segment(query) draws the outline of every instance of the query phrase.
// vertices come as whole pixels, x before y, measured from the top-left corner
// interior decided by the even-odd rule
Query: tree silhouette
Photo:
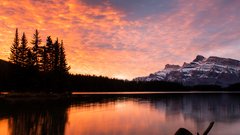
[[[21,67],[25,67],[28,65],[26,64],[27,58],[27,53],[28,51],[27,42],[28,44],[25,33],[23,33],[21,41],[21,44],[19,48],[19,62]]]
[[[54,49],[53,54],[54,52],[53,56],[54,55],[53,67],[52,71],[57,72],[59,71],[59,46],[58,37],[54,44]]]
[[[46,45],[44,50],[44,54],[45,66],[46,70],[45,71],[47,72],[52,71],[53,67],[54,57],[53,49],[54,49],[53,43],[51,37],[52,36],[48,36],[46,41]]]
[[[45,45],[41,45],[42,41],[39,35],[38,29],[36,30],[31,41],[31,47],[28,46],[28,42],[24,31],[20,41],[18,35],[18,28],[16,31],[14,41],[11,47],[11,53],[9,59],[13,66],[11,70],[11,78],[15,78],[15,80],[7,85],[15,88],[24,89],[31,89],[33,88],[50,90],[60,90],[67,86],[68,81],[67,78],[69,76],[68,71],[70,69],[67,65],[65,50],[63,45],[63,41],[59,42],[58,37],[54,43],[50,35],[47,37]],[[28,86],[23,82],[28,82],[29,84]],[[18,66],[14,66],[17,64]],[[1,86],[1,81],[0,84]]]
[[[49,65],[48,67],[49,63],[48,64],[49,60],[46,49],[45,47],[42,52],[41,50],[42,54],[42,57],[41,62],[43,66],[43,70],[44,72],[48,72],[49,70]]]
[[[33,45],[32,50],[32,55],[34,63],[34,67],[35,65],[38,69],[39,63],[38,57],[39,55],[39,47],[42,41],[39,35],[39,33],[37,29],[36,29],[35,33],[34,33],[32,42],[30,43]]]
[[[59,50],[60,58],[59,65],[60,69],[60,73],[66,74],[67,72],[68,74],[68,70],[71,68],[69,67],[67,67],[67,65],[65,51],[63,44],[63,40],[62,39],[60,46],[60,52]]]
[[[19,39],[18,32],[18,28],[16,28],[16,31],[14,40],[12,45],[10,49],[11,53],[9,59],[11,63],[16,64],[18,65],[19,63]]]
[[[61,101],[57,102],[53,102],[50,100],[46,100],[46,102],[40,102],[38,101],[33,104],[29,104],[21,101],[17,103],[9,105],[3,109],[5,110],[1,110],[1,114],[3,114],[2,112],[9,114],[11,117],[8,119],[9,135],[64,135],[67,121],[68,121],[68,113],[67,108],[69,107],[69,103],[68,102],[62,103]]]
[[[28,49],[27,54],[26,62],[26,66],[28,69],[32,69],[35,65],[35,61],[36,63],[34,55],[31,51],[32,50]]]

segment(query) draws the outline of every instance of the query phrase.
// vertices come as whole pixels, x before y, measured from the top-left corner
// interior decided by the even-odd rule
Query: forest
[[[10,48],[11,54],[10,52],[9,62],[0,60],[0,91],[26,92],[61,92],[84,91],[188,91],[195,90],[204,91],[233,90],[237,90],[240,88],[240,84],[235,84],[227,88],[222,88],[219,86],[212,85],[202,86],[185,86],[180,83],[168,82],[155,81],[149,82],[139,82],[135,81],[123,80],[101,76],[89,75],[73,74],[69,73],[70,66],[67,63],[66,55],[63,40],[59,41],[58,37],[54,42],[50,36],[47,37],[45,46],[42,44],[42,40],[37,29],[34,34],[30,43],[29,44],[25,33],[23,33],[21,38],[19,38],[18,29],[16,29],[15,35],[12,44]]]

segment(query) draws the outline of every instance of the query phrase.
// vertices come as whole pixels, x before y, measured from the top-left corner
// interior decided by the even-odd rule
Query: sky
[[[38,29],[44,45],[47,36],[51,36],[55,40],[57,37],[64,41],[68,63],[71,67],[70,72],[82,74],[99,75],[130,80],[135,77],[144,76],[163,69],[166,64],[177,64],[181,65],[185,62],[191,62],[199,53],[205,57],[214,56],[232,58],[240,60],[240,13],[239,15],[240,4],[240,0],[18,0],[1,0],[0,5],[0,59],[8,60],[10,53],[10,47],[12,44],[16,27],[21,35],[24,31],[30,43],[35,29]]]

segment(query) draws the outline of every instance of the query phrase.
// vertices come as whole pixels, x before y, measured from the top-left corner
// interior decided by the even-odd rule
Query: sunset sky
[[[193,60],[198,53],[207,57],[212,55],[216,56],[240,59],[240,0],[1,0],[0,5],[0,59],[8,60],[11,45],[14,37],[15,29],[19,27],[19,33],[26,32],[29,43],[36,28],[38,29],[44,45],[47,36],[51,35],[53,39],[59,38],[64,40],[68,63],[71,67],[70,73],[91,74],[100,75],[125,79],[131,79],[135,77],[148,75],[150,73],[163,69],[165,64],[182,64]]]

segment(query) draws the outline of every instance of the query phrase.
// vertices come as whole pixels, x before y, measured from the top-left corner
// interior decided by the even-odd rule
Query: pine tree
[[[35,65],[34,66],[35,62],[33,54],[30,49],[28,49],[27,54],[26,63],[26,67],[30,69],[32,69]]]
[[[62,40],[60,44],[57,37],[57,39],[54,44],[50,36],[47,37],[46,44],[45,46],[40,46],[40,45],[42,41],[40,38],[38,30],[36,30],[33,36],[33,41],[32,39],[31,43],[33,46],[31,49],[27,47],[28,42],[25,34],[24,32],[21,39],[21,43],[20,44],[18,33],[18,29],[16,29],[16,31],[14,41],[11,47],[11,53],[9,59],[12,63],[20,65],[21,67],[25,67],[33,69],[38,69],[39,71],[50,72],[54,72],[63,74],[67,74],[70,67],[67,66],[65,51]]]
[[[11,60],[9,61],[15,64],[19,64],[19,39],[18,32],[18,28],[16,28],[16,31],[14,40],[12,45],[10,49],[11,52],[9,60]]]
[[[59,54],[60,52],[59,56],[60,55],[59,65],[60,69],[60,73],[66,74],[67,72],[68,74],[68,70],[71,68],[69,67],[67,67],[67,63],[66,59],[65,50],[63,45],[63,41],[62,39],[60,46]]]
[[[21,40],[21,44],[19,48],[19,62],[21,67],[26,67],[27,65],[26,60],[27,62],[27,53],[28,51],[27,42],[28,44],[25,33],[24,32]]]
[[[45,61],[46,66],[44,67],[47,67],[47,71],[52,71],[53,67],[54,59],[54,46],[52,40],[50,36],[47,37],[47,38],[45,50],[45,57],[46,63]]]
[[[54,44],[54,52],[53,56],[54,56],[53,66],[53,70],[51,71],[59,71],[59,46],[58,37]]]
[[[48,62],[49,60],[47,56],[47,51],[45,47],[43,48],[45,49],[41,52],[43,53],[42,55],[42,59],[41,63],[42,61],[43,70],[44,72],[48,72],[49,70]]]
[[[38,61],[39,52],[39,47],[42,41],[39,35],[39,33],[37,29],[36,29],[35,33],[34,33],[32,42],[31,43],[33,46],[32,51],[32,55],[34,63],[34,67],[35,65],[38,69],[39,65],[39,59]]]

